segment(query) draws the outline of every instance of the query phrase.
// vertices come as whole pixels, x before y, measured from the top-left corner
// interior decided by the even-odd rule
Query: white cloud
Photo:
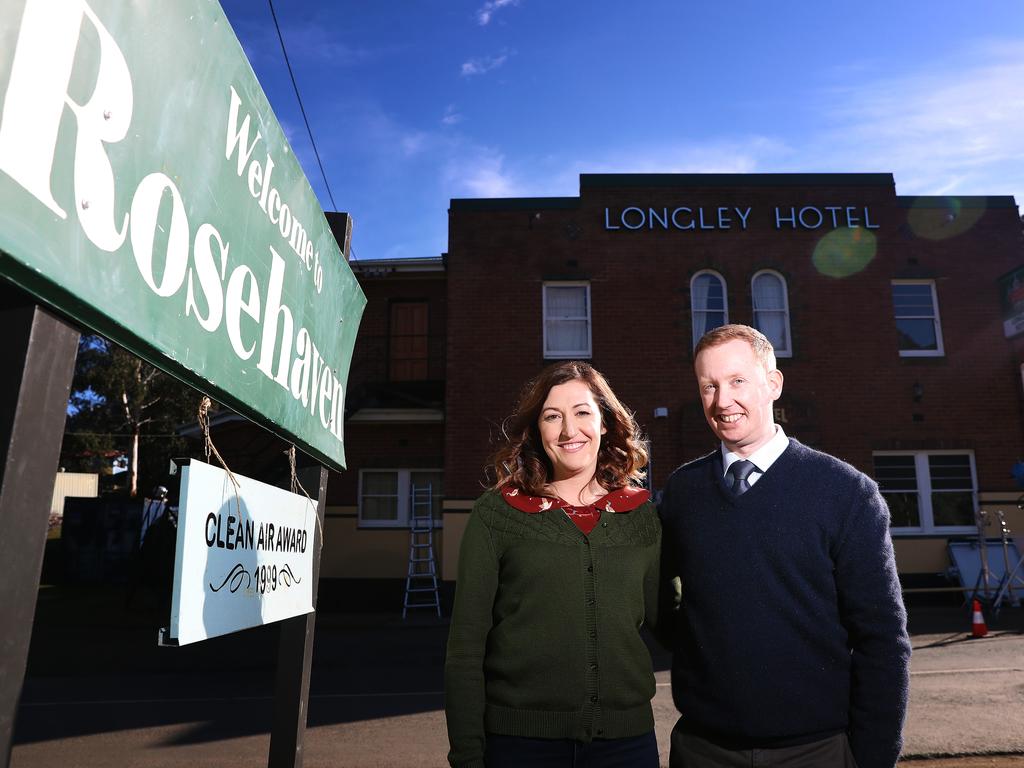
[[[412,157],[421,153],[425,148],[429,138],[423,132],[415,132],[403,135],[399,139],[400,146],[405,157]]]
[[[449,104],[446,108],[444,114],[441,119],[441,123],[446,126],[452,126],[462,122],[463,118],[462,114],[458,112],[456,106],[453,104]]]
[[[1024,146],[1021,139],[1024,122],[1024,42],[997,41],[970,49],[966,63],[959,57],[928,63],[920,72],[893,77],[882,77],[826,94],[824,109],[829,123],[808,149],[810,154],[838,169],[893,171],[900,194],[1021,194],[1024,190]]]
[[[785,144],[764,137],[754,136],[713,142],[687,142],[671,145],[616,148],[614,154],[602,153],[570,160],[555,156],[539,160],[534,157],[513,158],[498,149],[463,141],[449,147],[449,158],[443,170],[444,195],[454,197],[524,197],[575,196],[579,194],[579,174],[584,173],[751,173],[763,171],[765,165],[784,163],[793,152]]]
[[[449,197],[516,197],[524,194],[519,183],[505,166],[505,158],[503,154],[492,148],[467,143],[452,146],[450,156],[442,172],[442,179],[445,195]]]
[[[573,173],[753,173],[763,170],[764,165],[782,161],[792,152],[786,145],[773,138],[754,136],[722,139],[710,142],[684,142],[657,146],[625,147],[610,156],[583,159],[574,164]]]
[[[496,56],[491,57],[489,56],[470,59],[462,64],[461,69],[462,76],[466,77],[483,74],[502,66],[507,60],[509,55],[506,51]]]
[[[479,25],[484,26],[488,25],[496,12],[503,8],[518,5],[519,0],[488,0],[476,13],[476,17]]]

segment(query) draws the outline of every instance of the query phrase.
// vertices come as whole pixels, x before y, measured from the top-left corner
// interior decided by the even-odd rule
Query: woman
[[[456,767],[586,766],[590,768],[657,768],[658,760],[651,703],[655,688],[650,656],[638,630],[656,617],[660,523],[647,491],[634,487],[648,458],[637,425],[601,375],[585,362],[566,362],[549,367],[527,386],[516,411],[505,423],[506,442],[492,459],[496,483],[476,502],[462,539],[455,601],[446,659],[446,712],[450,744],[449,763]]]

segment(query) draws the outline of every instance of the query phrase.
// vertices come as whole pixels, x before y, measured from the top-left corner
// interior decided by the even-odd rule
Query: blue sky
[[[580,172],[893,172],[898,194],[996,194],[1024,198],[1024,6],[1017,0],[972,3],[922,0],[846,3],[746,0],[729,2],[573,0],[400,0],[390,3],[278,0],[274,5],[337,208],[354,216],[353,250],[358,259],[436,256],[447,249],[447,207],[452,197],[576,196]],[[325,210],[331,207],[286,69],[267,3],[262,0],[222,0],[222,5]]]

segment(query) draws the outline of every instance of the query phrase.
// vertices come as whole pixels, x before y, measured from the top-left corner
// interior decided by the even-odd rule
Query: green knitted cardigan
[[[639,630],[646,623],[653,624],[657,615],[661,529],[655,506],[648,501],[628,513],[603,512],[599,524],[585,536],[560,508],[531,515],[509,506],[497,491],[489,491],[475,503],[461,543],[455,603],[450,627],[445,668],[446,714],[451,750],[448,761],[455,767],[483,766],[485,733],[541,738],[565,738],[585,741],[642,735],[655,727],[651,707],[655,686],[650,656]]]

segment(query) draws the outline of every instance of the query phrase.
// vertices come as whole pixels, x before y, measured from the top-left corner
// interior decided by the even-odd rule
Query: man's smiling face
[[[778,370],[767,371],[748,342],[740,339],[733,339],[722,344],[705,348],[699,353],[695,362],[695,370],[705,415],[711,428],[728,450],[746,458],[771,439],[775,432],[773,413],[774,402],[781,396],[783,377]]]

